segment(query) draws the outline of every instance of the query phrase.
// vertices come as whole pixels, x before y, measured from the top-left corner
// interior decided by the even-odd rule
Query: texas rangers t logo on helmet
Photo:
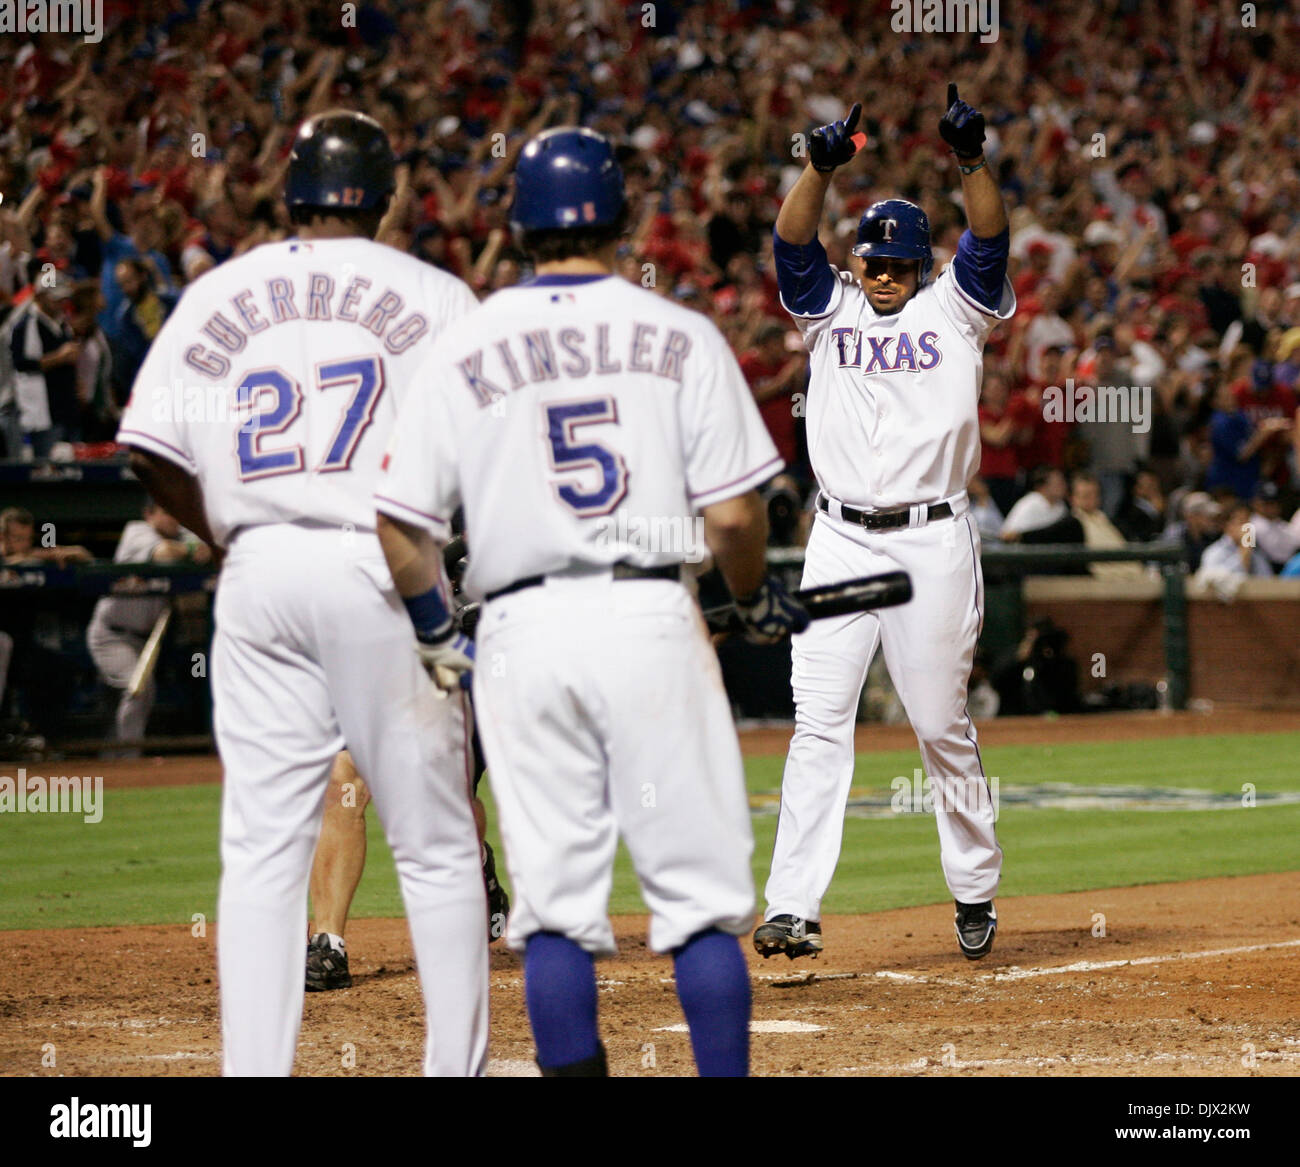
[[[893,231],[897,226],[897,220],[892,218],[882,219],[883,236],[885,242],[892,242]]]

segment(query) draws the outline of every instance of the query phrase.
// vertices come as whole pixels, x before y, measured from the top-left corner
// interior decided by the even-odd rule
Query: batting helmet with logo
[[[594,131],[579,127],[556,127],[539,134],[525,145],[515,171],[515,193],[511,216],[511,226],[523,231],[580,228],[613,224],[619,219],[625,205],[623,176],[609,140]]]
[[[381,125],[371,117],[351,111],[333,110],[309,118],[300,128],[292,148],[285,183],[285,199],[289,207],[316,207],[363,211],[379,208],[395,188],[395,163],[388,137]]]
[[[873,204],[863,213],[857,229],[857,241],[852,251],[855,256],[909,259],[920,261],[918,287],[926,283],[933,267],[933,255],[930,242],[930,223],[924,211],[917,205],[903,199],[889,199]]]

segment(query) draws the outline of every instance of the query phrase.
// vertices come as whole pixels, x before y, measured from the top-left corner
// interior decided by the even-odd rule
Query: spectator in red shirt
[[[796,352],[787,348],[785,327],[773,321],[765,324],[759,330],[755,346],[741,355],[739,362],[767,428],[786,466],[794,463],[797,453],[796,426],[791,394],[804,383],[806,372],[806,358],[801,344]]]
[[[982,391],[978,409],[981,443],[980,476],[984,479],[998,509],[1005,515],[1018,498],[1017,478],[1018,464],[1017,451],[1026,441],[1029,431],[1026,425],[1022,407],[1013,409],[1006,379],[1000,371],[989,369],[984,372]]]

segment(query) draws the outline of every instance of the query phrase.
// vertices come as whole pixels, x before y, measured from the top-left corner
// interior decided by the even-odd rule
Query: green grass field
[[[1300,869],[1300,805],[1267,805],[1268,794],[1300,792],[1296,734],[1226,735],[1131,742],[984,749],[985,767],[999,779],[1003,803],[998,828],[1006,858],[1001,895],[1022,895]],[[86,825],[78,815],[0,814],[0,930],[126,924],[189,923],[194,913],[216,914],[219,786],[107,790],[102,822]],[[934,825],[929,815],[905,814],[876,818],[848,817],[840,866],[825,905],[827,913],[862,912],[946,901]],[[1225,810],[1054,809],[1008,802],[1013,794],[1043,783],[1067,783],[1080,788],[1126,785],[1212,792],[1239,797]],[[369,815],[369,860],[354,907],[355,916],[393,916],[402,913],[395,874],[376,816]],[[859,755],[853,794],[888,796],[895,776],[911,776],[920,759],[914,750]],[[644,911],[627,857],[620,853],[610,907],[616,913]],[[755,815],[755,877],[761,897],[777,821],[774,814]],[[749,789],[755,794],[778,792],[783,758],[758,758],[747,763]],[[1260,804],[1249,809],[1239,804],[1244,782],[1253,784]]]

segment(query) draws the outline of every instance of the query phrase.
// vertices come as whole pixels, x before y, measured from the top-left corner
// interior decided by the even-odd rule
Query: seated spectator
[[[989,541],[998,541],[1005,518],[991,495],[987,485],[981,476],[977,475],[970,480],[967,489],[971,511],[982,539]]]
[[[86,634],[87,646],[104,683],[122,692],[115,715],[115,741],[137,741],[143,737],[156,692],[152,678],[135,696],[129,692],[130,681],[149,635],[168,602],[163,596],[107,596],[97,602]],[[210,551],[203,544],[184,540],[178,520],[152,502],[146,504],[143,519],[126,523],[113,559],[117,563],[143,563],[210,562]],[[139,749],[132,749],[122,756],[138,756]]]
[[[1222,509],[1206,492],[1195,491],[1187,494],[1181,502],[1182,519],[1169,525],[1163,533],[1163,540],[1179,542],[1183,545],[1189,572],[1195,573],[1199,569],[1204,551],[1219,538],[1222,532]]]
[[[1083,542],[1083,532],[1080,524],[1071,514],[1066,502],[1068,489],[1064,472],[1058,469],[1044,466],[1035,468],[1030,477],[1030,490],[1011,509],[1001,529],[1000,536],[1003,541],[1033,543]]]
[[[21,566],[51,563],[60,568],[92,560],[93,556],[86,548],[75,545],[37,545],[35,535],[35,520],[31,513],[19,507],[10,507],[0,512],[0,562],[8,566]]]
[[[1259,551],[1275,570],[1280,570],[1300,549],[1300,538],[1282,518],[1278,487],[1270,482],[1263,482],[1256,492],[1249,521],[1254,531],[1255,544]]]
[[[1119,515],[1116,524],[1128,542],[1148,542],[1158,540],[1167,525],[1167,502],[1158,476],[1153,470],[1143,468],[1138,470],[1129,500]]]
[[[1087,547],[1097,549],[1119,549],[1125,547],[1126,539],[1101,508],[1101,491],[1097,479],[1088,472],[1075,473],[1071,486],[1071,511],[1083,530],[1084,542]],[[1094,577],[1108,579],[1139,578],[1143,573],[1141,566],[1133,562],[1102,562],[1089,564],[1089,570]]]
[[[1265,416],[1253,424],[1241,407],[1228,384],[1220,384],[1213,399],[1214,410],[1210,423],[1210,438],[1213,450],[1213,459],[1206,476],[1206,489],[1211,490],[1221,486],[1230,487],[1241,499],[1253,498],[1260,480],[1260,449],[1276,437],[1290,435],[1293,421],[1286,417]]]
[[[1267,560],[1253,545],[1253,539],[1248,537],[1251,507],[1242,501],[1229,508],[1224,527],[1224,534],[1204,551],[1197,574],[1201,579],[1217,575],[1271,577],[1273,572]]]

